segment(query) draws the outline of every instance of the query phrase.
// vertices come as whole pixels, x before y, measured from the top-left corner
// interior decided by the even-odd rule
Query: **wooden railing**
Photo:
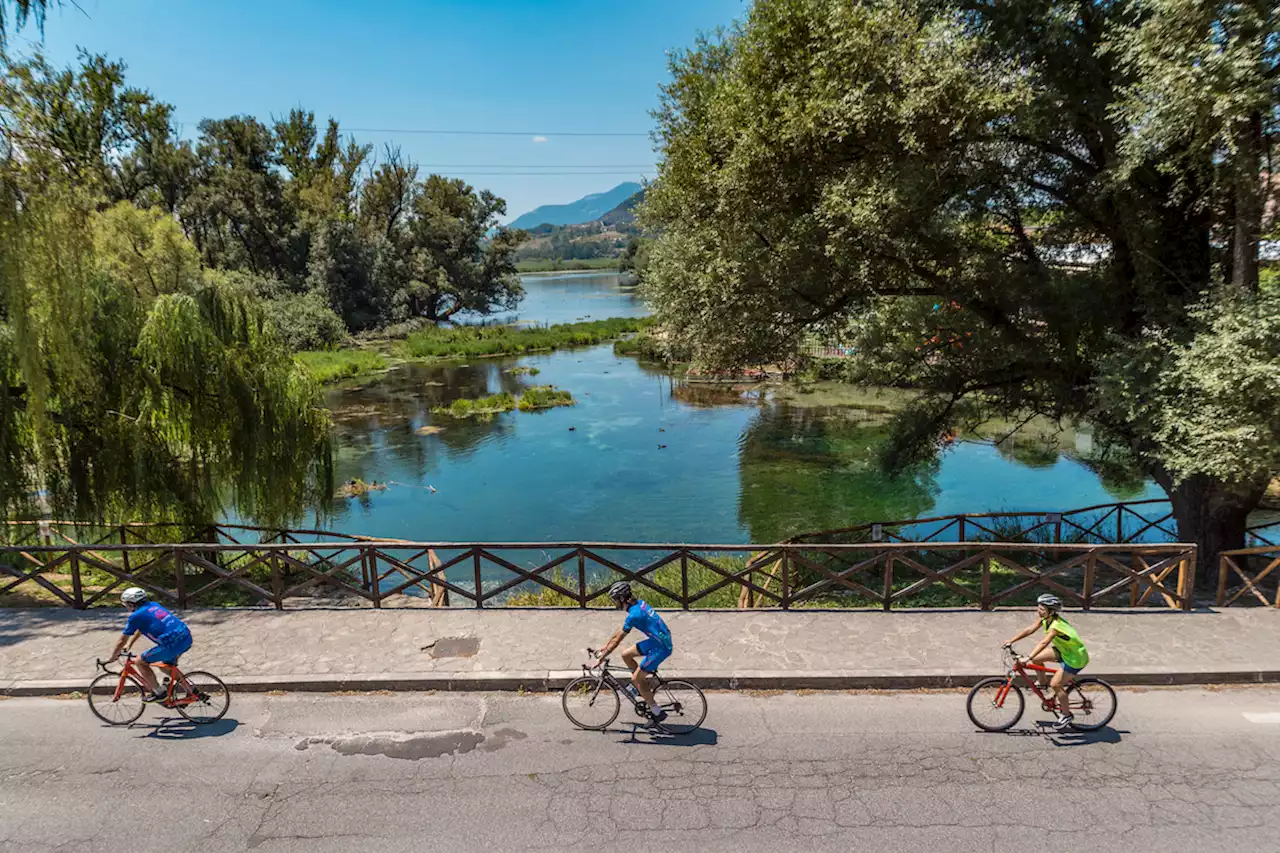
[[[826,543],[968,541],[1025,542],[1029,541],[1064,544],[1176,542],[1177,537],[1170,501],[1161,499],[1095,505],[1062,512],[1014,512],[968,513],[871,523],[798,535],[785,541],[791,543]],[[1246,544],[1280,545],[1280,521],[1266,521],[1249,526],[1246,530]]]
[[[734,608],[748,591],[754,607],[859,607],[974,606],[984,609],[1031,604],[1039,593],[1053,591],[1070,607],[1118,606],[1191,609],[1196,569],[1194,545],[1077,544],[940,542],[833,545],[671,545],[619,543],[417,543],[392,540],[254,543],[6,545],[0,548],[0,598],[27,595],[31,601],[80,608],[115,603],[111,593],[133,584],[180,608],[203,605],[304,606],[317,589],[375,607],[458,603],[479,608],[514,606],[608,606],[606,590],[616,579],[632,580],[651,603],[662,608]]]
[[[1257,599],[1262,606],[1280,608],[1280,546],[1265,546],[1224,552],[1220,560],[1216,604],[1221,607],[1233,605],[1247,593]],[[1228,593],[1234,586],[1234,594],[1227,598]],[[1275,591],[1266,591],[1269,585]],[[1252,603],[1247,597],[1245,601]]]

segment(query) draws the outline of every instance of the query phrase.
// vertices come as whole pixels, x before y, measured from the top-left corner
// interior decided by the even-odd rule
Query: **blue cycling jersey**
[[[638,601],[629,608],[623,624],[623,631],[637,628],[650,638],[662,644],[669,649],[673,647],[672,638],[668,627],[662,618],[645,601]]]
[[[189,630],[183,621],[156,602],[149,602],[133,612],[130,616],[123,632],[126,637],[140,631],[153,642],[162,642],[165,637],[189,634]]]

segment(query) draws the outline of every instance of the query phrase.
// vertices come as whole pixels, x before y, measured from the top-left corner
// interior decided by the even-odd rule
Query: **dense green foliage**
[[[455,400],[448,406],[440,406],[432,409],[433,414],[442,415],[455,418],[486,417],[516,409],[516,399],[510,392],[502,392],[498,394],[474,399],[463,398]]]
[[[7,63],[3,97],[11,137],[47,152],[52,161],[98,198],[161,210],[175,219],[207,267],[247,274],[260,296],[280,302],[271,313],[295,346],[315,346],[335,338],[335,314],[353,332],[411,319],[444,320],[461,311],[482,313],[514,307],[521,294],[512,255],[525,234],[496,226],[506,204],[490,193],[438,175],[420,176],[418,168],[390,149],[375,164],[370,147],[343,137],[334,119],[321,130],[313,114],[297,108],[270,126],[248,115],[202,121],[194,145],[174,134],[171,106],[126,83],[123,64],[83,53],[77,68],[57,69],[40,57]]]
[[[122,203],[96,212],[93,198],[71,182],[31,147],[25,160],[0,166],[0,501],[8,513],[42,512],[82,518],[174,518],[194,524],[211,519],[229,503],[243,516],[275,522],[289,518],[305,504],[324,503],[329,490],[328,420],[314,383],[298,370],[255,298],[202,274],[195,251],[170,219]]]
[[[643,206],[643,218],[660,233],[644,280],[665,327],[711,366],[769,362],[788,356],[813,332],[855,343],[856,380],[924,391],[896,424],[888,461],[899,466],[936,453],[949,430],[993,418],[1079,418],[1097,424],[1101,464],[1134,466],[1161,483],[1173,499],[1181,536],[1202,545],[1201,559],[1212,566],[1221,547],[1242,545],[1244,520],[1280,467],[1276,436],[1280,412],[1274,300],[1259,291],[1257,238],[1261,228],[1262,167],[1277,139],[1277,9],[1266,2],[1222,4],[1169,0],[1077,4],[1050,0],[920,3],[910,0],[757,0],[740,27],[675,56],[659,113],[662,169]]]
[[[524,391],[519,398],[517,408],[521,411],[530,411],[565,406],[573,406],[575,402],[570,392],[547,385],[533,386]]]

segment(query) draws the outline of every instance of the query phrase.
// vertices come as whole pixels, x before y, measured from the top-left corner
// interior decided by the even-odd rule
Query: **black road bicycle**
[[[661,723],[656,723],[645,701],[637,695],[634,686],[617,678],[609,669],[609,659],[605,658],[597,667],[583,665],[583,675],[570,682],[562,692],[562,706],[570,721],[580,728],[591,730],[603,730],[613,723],[621,710],[621,696],[625,695],[634,706],[635,713],[654,727],[671,734],[688,734],[699,728],[706,717],[707,705],[702,691],[690,682],[679,680],[665,681],[656,672],[651,675],[655,698],[667,716]],[[595,652],[588,648],[587,653],[594,658]]]

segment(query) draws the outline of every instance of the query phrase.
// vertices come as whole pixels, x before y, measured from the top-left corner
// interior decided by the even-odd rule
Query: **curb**
[[[499,672],[249,676],[227,677],[227,686],[237,692],[258,693],[272,691],[308,692],[431,691],[504,691],[547,692],[561,689],[581,671]],[[724,690],[907,690],[925,688],[966,688],[994,673],[884,673],[841,671],[746,671],[733,676],[718,672],[672,672],[672,678],[689,679],[705,689]],[[1160,672],[1140,671],[1097,674],[1115,686],[1186,686],[1220,684],[1280,684],[1280,670],[1207,670],[1183,672]],[[0,681],[0,696],[17,697],[49,696],[84,691],[88,680]]]

